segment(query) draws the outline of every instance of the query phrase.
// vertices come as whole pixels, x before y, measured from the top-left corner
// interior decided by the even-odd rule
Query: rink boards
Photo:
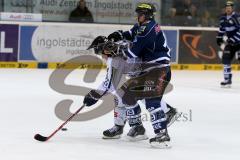
[[[131,25],[96,24],[49,23],[31,22],[32,23],[24,22],[0,22],[0,68],[57,68],[67,61],[80,56],[94,55],[93,50],[86,50],[96,36],[103,35],[107,36],[110,33],[117,30],[130,30]],[[216,43],[217,28],[185,27],[167,27],[163,26],[162,29],[164,31],[167,42],[170,49],[172,68],[175,70],[222,70],[221,61],[222,51]],[[238,66],[234,65],[232,70],[239,70]],[[88,68],[85,63],[79,68]],[[239,64],[235,57],[233,63],[234,64]],[[67,66],[68,68],[72,68],[71,66]]]
[[[0,62],[0,69],[5,68],[19,68],[38,69],[56,69],[60,68],[67,69],[76,69],[74,68],[81,69],[88,69],[86,68],[95,69],[99,69],[107,67],[104,64],[103,66],[99,65],[95,65],[79,64],[75,65],[73,64],[67,65],[63,63],[47,63],[29,62]],[[223,70],[223,66],[220,64],[172,64],[171,66],[172,70],[217,70]],[[233,65],[232,66],[232,70],[239,71],[240,69],[240,65],[235,64]]]

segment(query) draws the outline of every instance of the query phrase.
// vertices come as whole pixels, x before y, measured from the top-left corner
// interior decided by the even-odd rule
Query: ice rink
[[[240,72],[233,72],[233,83],[232,88],[225,89],[220,88],[219,84],[222,79],[222,72],[218,71],[173,71],[171,84],[172,83],[175,89],[165,96],[165,100],[174,107],[177,107],[179,112],[182,112],[178,119],[169,129],[172,147],[171,149],[155,149],[150,147],[148,140],[139,142],[128,142],[125,137],[129,128],[127,124],[125,128],[124,136],[118,140],[102,140],[102,131],[113,126],[113,111],[99,118],[84,122],[71,122],[67,125],[68,131],[60,131],[48,142],[37,142],[32,137],[37,133],[47,136],[59,126],[63,122],[54,115],[54,109],[57,103],[64,99],[74,99],[74,104],[71,109],[73,113],[81,104],[83,97],[61,94],[51,89],[48,83],[49,77],[53,70],[21,69],[0,69],[0,86],[1,92],[0,101],[1,105],[0,126],[0,160],[7,160],[99,160],[121,160],[125,159],[138,160],[240,160]],[[76,70],[66,79],[67,83],[82,86],[97,86],[104,75],[104,70],[94,84],[83,84],[83,70]],[[149,138],[154,136],[151,125],[149,121],[144,122]]]

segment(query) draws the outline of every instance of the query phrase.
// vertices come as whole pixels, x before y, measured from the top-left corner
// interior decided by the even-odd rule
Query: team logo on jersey
[[[141,34],[145,31],[146,27],[147,26],[142,26],[137,30],[137,34]]]
[[[152,122],[157,120],[157,119],[156,115],[152,114],[151,115],[151,120]]]
[[[133,109],[130,109],[126,111],[126,115],[129,116],[133,116],[135,113]]]
[[[107,78],[103,83],[104,88],[108,88],[108,86],[110,82],[109,78],[108,80]]]

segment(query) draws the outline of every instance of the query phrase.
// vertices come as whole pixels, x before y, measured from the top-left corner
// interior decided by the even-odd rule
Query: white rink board
[[[102,25],[94,26],[89,27],[89,25],[74,26],[52,26],[44,25],[36,28],[32,38],[32,52],[34,56],[38,61],[43,62],[64,62],[70,59],[80,55],[84,55],[93,53],[93,50],[86,50],[97,36],[102,35],[106,36],[115,31],[120,29],[118,27]],[[126,30],[126,27],[120,27]]]
[[[86,50],[87,48],[96,37],[100,35],[106,36],[113,32],[117,30],[123,30],[125,31],[131,29],[132,25],[124,25],[102,24],[85,24],[69,23],[65,23],[27,22],[0,22],[0,24],[16,24],[20,26],[21,32],[25,26],[25,30],[29,35],[26,39],[30,38],[30,41],[24,39],[24,35],[20,34],[24,41],[19,40],[22,47],[24,51],[20,50],[19,57],[25,57],[24,59],[20,58],[20,61],[27,61],[50,62],[65,62],[70,59],[81,55],[92,54],[94,50]],[[189,27],[169,27],[163,26],[162,29],[165,30],[176,31],[177,33],[180,29],[182,30],[186,29],[187,30],[218,30],[215,28],[211,28]],[[178,55],[178,41],[176,47],[176,58]],[[34,57],[34,59],[29,60],[28,57]],[[34,28],[33,34],[29,32]],[[27,43],[27,45],[23,45],[21,44]],[[176,59],[173,61],[177,61],[177,58]]]
[[[74,99],[74,104],[71,110],[74,111],[81,105],[82,97],[60,94],[52,90],[48,84],[48,79],[53,70],[2,69],[0,81],[1,94],[0,98],[1,106],[1,114],[0,119],[1,125],[0,148],[0,155],[2,160],[67,160],[94,160],[98,159],[111,160],[133,159],[140,160],[152,160],[156,159],[179,160],[239,160],[240,155],[239,151],[240,145],[240,130],[239,123],[240,103],[239,99],[240,91],[240,72],[234,72],[233,85],[232,89],[223,89],[219,87],[219,83],[222,78],[222,72],[214,71],[174,71],[172,77],[173,91],[165,96],[165,100],[180,111],[188,114],[190,109],[192,112],[192,121],[185,121],[181,119],[169,128],[169,133],[172,139],[172,148],[167,150],[152,149],[149,145],[147,141],[132,143],[125,140],[124,138],[119,140],[105,140],[101,139],[102,131],[107,128],[113,125],[112,117],[114,113],[110,113],[100,118],[85,122],[75,122],[67,125],[68,131],[64,132],[60,131],[52,140],[46,143],[36,142],[33,138],[34,134],[39,133],[44,135],[48,135],[62,123],[54,114],[54,108],[57,103],[64,99]],[[104,76],[104,70],[94,84],[84,84],[82,80],[83,70],[77,70],[72,73],[65,82],[68,84],[89,86],[96,87]],[[149,136],[153,136],[152,128],[148,120],[144,125]],[[124,136],[129,128],[126,125]]]

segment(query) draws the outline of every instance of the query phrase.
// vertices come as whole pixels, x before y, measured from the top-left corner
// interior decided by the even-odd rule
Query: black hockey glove
[[[217,37],[217,43],[220,47],[223,42],[224,42],[222,37]]]
[[[91,106],[95,104],[101,97],[95,90],[91,90],[84,98],[83,103],[87,106]]]
[[[109,41],[110,40],[116,42],[122,40],[123,40],[123,31],[121,30],[117,30],[119,31],[116,31],[112,33],[107,37]]]

